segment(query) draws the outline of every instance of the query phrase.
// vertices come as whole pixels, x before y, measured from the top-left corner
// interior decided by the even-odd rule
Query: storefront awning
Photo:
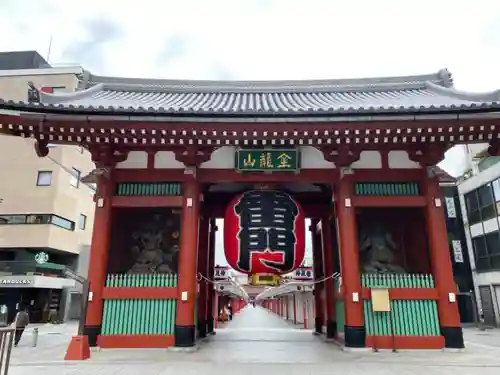
[[[5,275],[0,277],[0,288],[35,288],[58,289],[62,289],[68,287],[75,287],[75,281],[70,279],[57,277],[52,277],[36,275]]]

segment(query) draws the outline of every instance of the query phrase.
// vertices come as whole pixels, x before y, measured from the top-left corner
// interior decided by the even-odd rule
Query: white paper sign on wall
[[[452,244],[454,256],[454,259],[456,263],[464,263],[463,253],[462,249],[461,242],[460,240],[452,240]]]
[[[456,218],[457,216],[456,210],[455,201],[453,197],[445,197],[445,200],[446,210],[448,218]]]

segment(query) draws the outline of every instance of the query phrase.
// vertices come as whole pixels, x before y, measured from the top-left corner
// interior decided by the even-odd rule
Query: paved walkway
[[[65,374],[80,375],[99,372],[114,375],[128,375],[140,373],[144,375],[197,374],[212,375],[229,372],[244,375],[262,372],[284,375],[329,374],[336,372],[346,375],[368,374],[372,375],[421,374],[424,370],[427,375],[439,374],[462,375],[491,375],[500,373],[500,331],[488,331],[466,330],[466,339],[470,344],[464,353],[454,353],[437,351],[387,352],[374,353],[370,351],[344,353],[336,344],[324,342],[321,338],[312,335],[310,331],[295,327],[266,310],[249,306],[236,315],[233,321],[217,331],[217,335],[202,343],[198,352],[184,353],[162,350],[104,350],[92,353],[91,360],[76,363],[62,361],[67,343],[77,326],[66,325],[41,327],[39,345],[35,349],[29,346],[29,331],[24,345],[14,349],[9,375],[61,375]]]

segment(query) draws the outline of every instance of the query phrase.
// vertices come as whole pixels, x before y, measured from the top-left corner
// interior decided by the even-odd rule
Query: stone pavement
[[[236,315],[233,321],[217,331],[217,335],[202,343],[199,350],[193,353],[183,353],[164,350],[105,350],[93,352],[91,360],[80,362],[66,362],[62,361],[69,338],[76,330],[76,325],[46,326],[40,327],[39,345],[35,348],[30,347],[29,333],[23,338],[27,341],[13,350],[12,363],[9,375],[61,375],[65,374],[80,375],[99,372],[114,375],[128,375],[140,373],[144,375],[197,374],[212,375],[231,372],[240,375],[248,375],[260,372],[294,375],[323,374],[337,372],[347,375],[370,373],[370,375],[405,374],[421,374],[423,370],[428,374],[478,375],[500,374],[500,331],[479,331],[475,329],[467,329],[465,335],[469,347],[462,353],[435,351],[405,351],[396,353],[388,352],[374,353],[370,351],[344,352],[336,344],[326,343],[320,338],[312,335],[310,330],[305,330],[295,327],[264,309],[249,306]]]

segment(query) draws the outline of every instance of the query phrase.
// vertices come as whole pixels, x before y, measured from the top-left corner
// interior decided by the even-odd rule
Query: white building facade
[[[467,148],[468,164],[464,179],[458,186],[461,208],[464,222],[465,232],[475,289],[475,294],[480,317],[487,326],[500,326],[500,165],[498,157],[492,157],[486,152],[487,144]]]

